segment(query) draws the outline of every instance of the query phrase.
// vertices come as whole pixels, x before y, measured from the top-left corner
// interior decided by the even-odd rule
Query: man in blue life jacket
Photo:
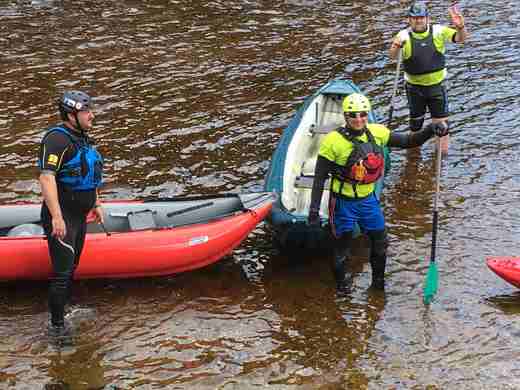
[[[384,146],[400,148],[409,148],[418,147],[434,136],[445,137],[449,132],[444,123],[431,123],[423,129],[415,132],[401,133],[391,132],[385,125],[368,123],[368,114],[371,109],[370,101],[363,94],[355,93],[346,97],[343,102],[345,125],[327,134],[321,141],[315,170],[308,221],[310,225],[320,224],[319,210],[325,181],[331,176],[331,182],[329,208],[329,220],[332,233],[335,238],[333,253],[333,270],[338,292],[344,294],[350,291],[352,281],[350,276],[346,275],[346,265],[349,260],[355,225],[357,224],[368,237],[370,244],[370,262],[372,270],[372,279],[371,288],[379,290],[384,290],[384,276],[387,257],[386,253],[387,243],[384,215],[375,192],[376,181],[384,174]]]
[[[390,58],[397,58],[399,51],[402,50],[402,56],[407,97],[410,113],[410,131],[417,131],[421,129],[425,118],[426,110],[429,109],[432,123],[447,122],[449,114],[447,91],[444,82],[447,75],[445,54],[447,42],[462,43],[466,40],[468,35],[465,28],[464,18],[455,6],[449,7],[449,12],[454,28],[436,24],[430,24],[429,12],[427,6],[421,2],[416,2],[411,5],[408,14],[409,27],[401,31],[394,37],[389,52]],[[441,140],[441,151],[446,154],[448,148],[448,135]]]
[[[72,343],[71,329],[65,322],[64,316],[65,306],[70,298],[74,272],[79,262],[86,234],[86,216],[93,209],[98,222],[103,223],[103,215],[97,189],[102,181],[103,160],[86,133],[93,125],[92,101],[89,95],[79,91],[69,91],[64,93],[59,102],[59,110],[63,123],[48,129],[40,144],[39,161],[40,174],[39,178],[43,199],[41,214],[42,223],[47,237],[53,273],[50,280],[49,293],[49,306],[50,318],[48,329],[50,340],[63,346]]]

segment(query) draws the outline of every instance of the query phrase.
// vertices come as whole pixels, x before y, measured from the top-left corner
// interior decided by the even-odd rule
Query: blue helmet
[[[428,9],[425,3],[419,2],[414,2],[410,7],[408,15],[412,17],[427,17],[428,15]]]
[[[79,91],[66,91],[62,96],[59,101],[59,110],[63,120],[67,120],[67,113],[76,113],[80,111],[87,111],[92,110],[93,106],[92,100],[90,96],[83,92]]]

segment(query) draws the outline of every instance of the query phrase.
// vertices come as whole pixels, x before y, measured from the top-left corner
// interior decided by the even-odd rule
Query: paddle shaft
[[[399,49],[397,59],[396,73],[394,81],[392,93],[390,106],[389,113],[388,124],[390,124],[392,120],[393,116],[395,98],[397,93],[397,89],[399,80],[400,70],[402,59],[402,49]]]
[[[441,146],[440,139],[438,136],[436,141],[437,145],[437,149],[436,172],[436,186],[434,202],[433,218],[432,227],[432,235],[431,258],[430,262],[435,262],[436,250],[437,235],[438,225],[438,207],[440,188],[440,179],[442,159]]]

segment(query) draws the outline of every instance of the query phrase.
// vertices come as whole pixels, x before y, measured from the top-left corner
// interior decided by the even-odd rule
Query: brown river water
[[[414,152],[394,151],[383,197],[390,238],[386,294],[369,293],[370,267],[362,250],[353,262],[354,290],[349,298],[336,298],[328,258],[293,259],[282,256],[273,248],[270,227],[263,222],[234,253],[211,267],[170,277],[130,280],[81,281],[74,287],[80,333],[76,347],[61,352],[46,345],[46,283],[0,283],[0,389],[483,389],[520,389],[520,293],[486,268],[485,256],[520,254],[518,220],[520,125],[520,13],[517,0],[460,2],[471,36],[465,46],[449,46],[449,89],[453,133],[449,153],[442,166],[438,257],[441,290],[429,308],[422,303],[422,287],[430,255],[432,199],[435,191],[433,142]],[[303,99],[333,77],[351,78],[370,96],[381,118],[387,115],[395,69],[386,52],[392,35],[405,25],[402,1],[293,0],[283,1],[234,0],[201,2],[196,0],[96,1],[0,1],[0,136],[0,203],[40,200],[35,154],[44,129],[57,120],[56,99],[64,89],[84,89],[96,97],[96,124],[92,132],[108,162],[103,198],[116,199],[261,190],[271,155],[284,128]],[[396,127],[404,131],[408,119],[402,87],[397,99]],[[433,20],[446,24],[449,1],[430,2]]]

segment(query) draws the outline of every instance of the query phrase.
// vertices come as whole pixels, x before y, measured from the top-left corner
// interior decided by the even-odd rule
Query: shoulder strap
[[[369,142],[373,144],[374,144],[378,145],[377,144],[374,137],[372,133],[368,128],[365,132],[366,136],[367,134],[368,142]]]
[[[74,146],[81,148],[83,144],[90,144],[89,139],[87,138],[83,140],[82,138],[73,136],[73,134],[63,126],[56,126],[47,130],[47,132],[44,136],[42,140],[42,142],[44,141],[47,136],[56,131],[66,135]]]
[[[72,143],[75,143],[75,141],[71,133],[61,126],[56,126],[49,129],[48,129],[43,138],[42,141],[42,143],[44,139],[52,133],[56,132],[56,131],[64,134],[69,138]]]
[[[337,131],[350,142],[354,144],[359,145],[363,143],[363,142],[359,140],[347,131],[346,128],[342,127]],[[366,134],[368,139],[368,142],[378,146],[375,140],[375,138],[370,130],[369,130],[367,126],[364,131],[364,134]],[[362,133],[360,136],[364,135]]]
[[[443,26],[438,24],[435,24],[431,25],[431,32],[433,37],[442,33],[443,31]]]

